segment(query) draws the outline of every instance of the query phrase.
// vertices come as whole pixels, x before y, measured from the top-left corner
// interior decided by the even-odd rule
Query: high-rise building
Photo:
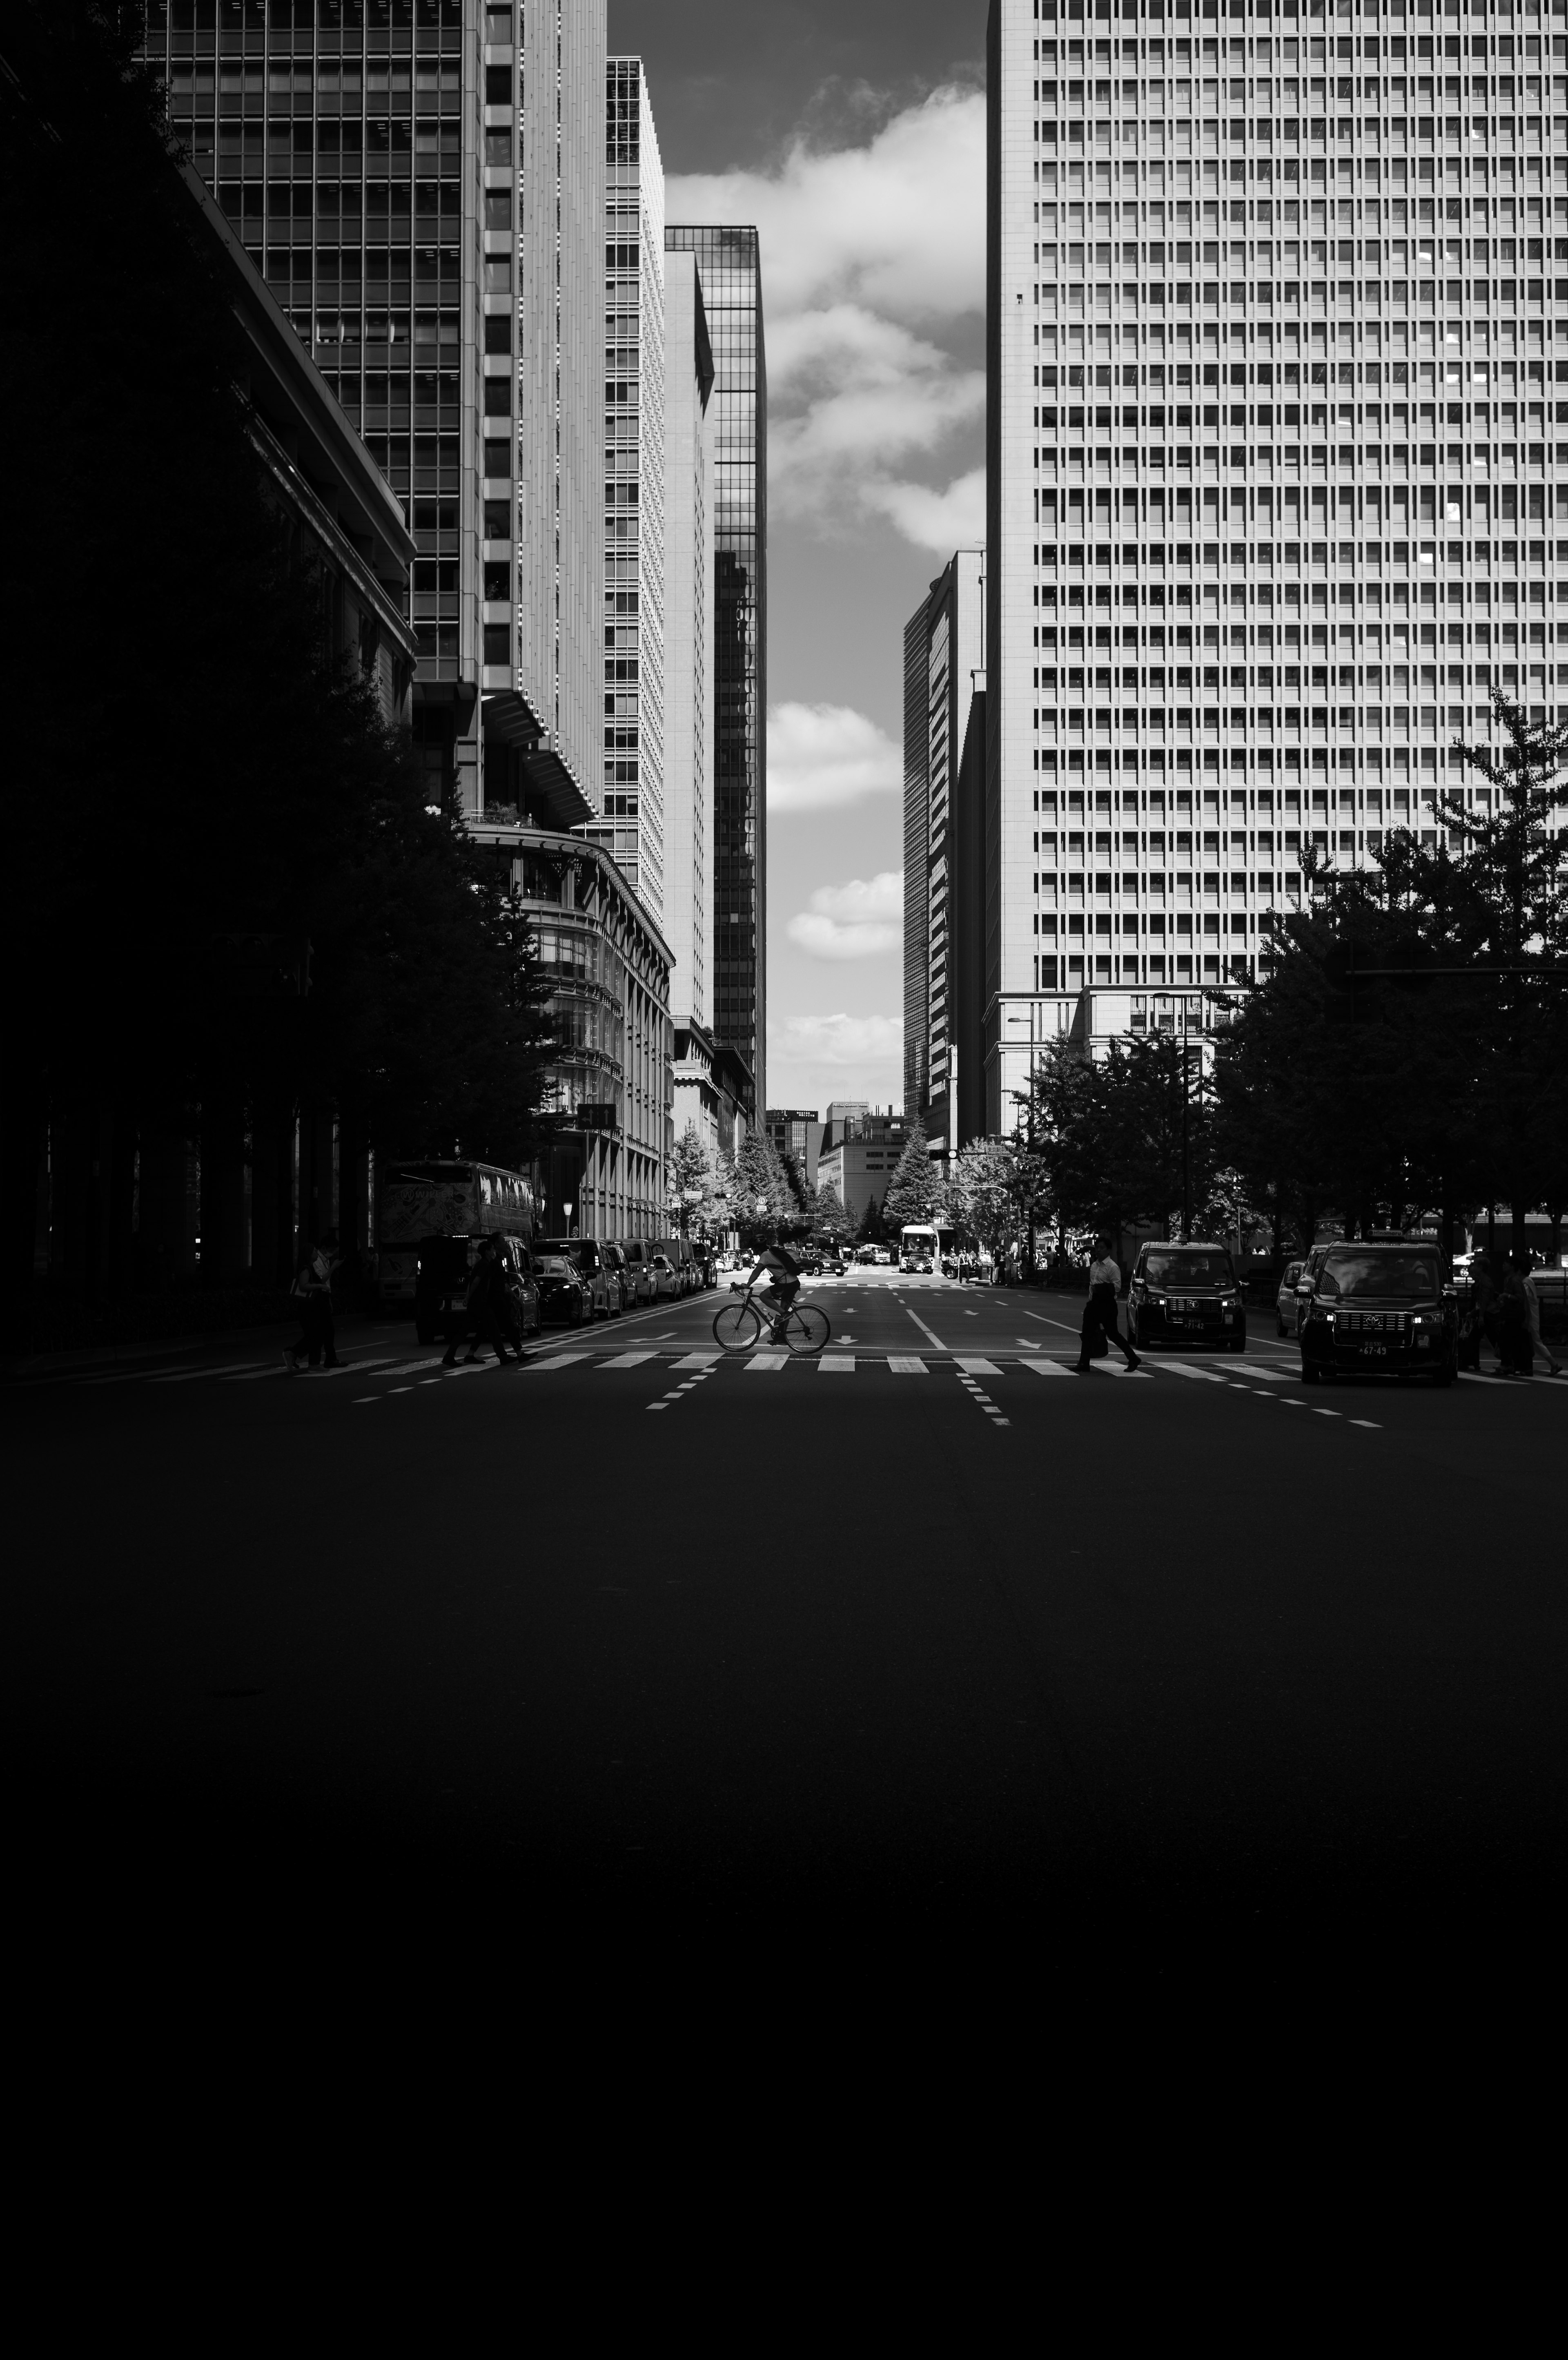
[[[666,932],[676,956],[672,986],[680,1016],[705,1030],[710,1022],[709,992],[713,956],[712,848],[713,831],[713,364],[696,256],[690,252],[669,252],[664,256],[667,335],[666,404],[665,629],[666,650],[665,748]]]
[[[549,1082],[561,1129],[542,1175],[552,1224],[566,1215],[590,1235],[648,1234],[664,1224],[672,1098],[669,945],[608,854],[572,832],[596,817],[604,788],[604,318],[605,80],[604,0],[147,0],[147,56],[168,78],[172,126],[413,524],[414,735],[430,775],[455,783],[474,835],[534,921],[561,1043]],[[348,532],[351,515],[323,476],[310,486]]]
[[[712,863],[713,939],[710,986],[711,1028],[718,1040],[737,1049],[752,1080],[755,1113],[766,1107],[767,881],[766,783],[767,730],[767,387],[759,241],[755,227],[671,226],[666,232],[667,247],[697,256],[715,373],[713,708],[714,820]]]
[[[819,1159],[825,1126],[815,1109],[767,1109],[764,1120],[770,1142],[779,1157],[792,1156],[803,1181],[810,1186],[816,1184]]]
[[[906,1117],[920,1122],[936,1153],[953,1153],[970,1134],[960,1134],[954,1076],[964,1061],[978,1054],[978,1043],[965,1040],[955,1020],[959,989],[956,935],[956,900],[963,846],[955,817],[959,770],[977,685],[983,687],[983,552],[967,550],[954,554],[905,628],[904,740],[904,995]]]
[[[604,544],[603,817],[588,832],[610,848],[658,924],[666,915],[665,754],[667,683],[665,583],[666,346],[663,172],[642,63],[637,58],[612,58],[607,61],[604,249]]]
[[[223,0],[201,8],[149,0],[147,50],[169,76],[171,124],[392,488],[410,509],[417,548],[412,615],[420,647],[412,721],[429,768],[452,777],[471,814],[491,803],[538,805],[557,825],[588,817],[598,793],[602,571],[601,501],[604,2],[344,0],[331,8]]]
[[[1490,685],[1548,710],[1559,543],[1549,539],[1568,446],[1550,441],[1550,387],[1568,367],[1568,285],[1549,276],[1545,238],[1568,212],[1568,125],[1549,104],[1548,18],[1541,6],[1474,5],[1461,28],[1425,7],[1236,5],[1223,21],[1143,1],[1094,25],[1029,0],[992,0],[989,41],[986,1123],[996,1125],[1040,1038],[1064,1029],[1083,1038],[1209,1022],[1215,988],[1259,965],[1265,914],[1300,906],[1304,847],[1345,866],[1375,859],[1385,828],[1409,825],[1434,841],[1437,792],[1484,792],[1455,771],[1453,739],[1485,738]]]

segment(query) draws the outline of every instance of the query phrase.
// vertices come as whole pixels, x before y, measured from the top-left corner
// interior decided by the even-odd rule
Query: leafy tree
[[[881,1203],[874,1196],[868,1199],[856,1233],[858,1242],[880,1244],[887,1241],[888,1231]]]
[[[819,1184],[816,1196],[815,1232],[827,1242],[835,1246],[842,1245],[848,1234],[848,1223],[836,1188],[831,1181]]]
[[[693,1121],[689,1120],[677,1142],[670,1170],[670,1187],[682,1235],[687,1231],[694,1207],[688,1200],[688,1191],[700,1191],[697,1211],[704,1218],[713,1200],[713,1175],[706,1143]]]
[[[773,1238],[798,1222],[800,1211],[767,1131],[759,1125],[748,1131],[735,1157],[734,1218],[744,1240],[749,1244]]]
[[[972,1141],[954,1159],[953,1195],[958,1216],[964,1229],[997,1259],[1018,1230],[1018,1209],[1013,1153],[1007,1142],[993,1138]]]
[[[883,1204],[883,1218],[889,1232],[897,1236],[906,1225],[931,1219],[936,1197],[936,1187],[927,1136],[918,1121],[911,1126],[908,1141],[887,1185]]]

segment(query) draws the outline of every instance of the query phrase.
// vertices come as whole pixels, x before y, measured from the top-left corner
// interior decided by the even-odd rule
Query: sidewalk
[[[231,1358],[236,1350],[280,1353],[285,1344],[299,1333],[299,1319],[291,1317],[242,1328],[208,1329],[180,1338],[114,1345],[89,1346],[44,1353],[0,1356],[0,1382],[18,1382],[51,1374],[82,1375],[100,1368],[106,1370],[173,1359]],[[335,1331],[340,1343],[402,1323],[412,1329],[411,1313],[400,1323],[395,1316],[348,1312],[338,1316]]]

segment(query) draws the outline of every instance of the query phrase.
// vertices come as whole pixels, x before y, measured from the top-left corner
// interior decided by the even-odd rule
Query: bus
[[[951,1255],[954,1250],[956,1232],[950,1223],[908,1224],[901,1229],[899,1268],[905,1273],[940,1272],[943,1259]]]
[[[502,1168],[456,1158],[391,1164],[380,1178],[377,1199],[377,1284],[383,1306],[414,1306],[418,1285],[421,1247],[432,1240],[452,1240],[466,1263],[469,1242],[485,1234],[508,1235],[527,1246],[536,1227],[534,1190],[528,1177]]]

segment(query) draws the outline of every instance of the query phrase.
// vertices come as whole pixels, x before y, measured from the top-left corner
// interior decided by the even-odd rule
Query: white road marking
[[[762,1350],[754,1353],[745,1363],[746,1372],[775,1372],[787,1366],[791,1356],[787,1352],[777,1352]]]
[[[386,1376],[400,1376],[417,1373],[430,1368],[438,1367],[441,1364],[441,1356],[438,1355],[432,1358],[422,1359],[385,1369],[378,1372]]]
[[[1381,1426],[1377,1422],[1362,1419],[1350,1419],[1348,1422],[1356,1426],[1373,1430],[1382,1430]]]
[[[856,1364],[854,1355],[824,1354],[818,1360],[819,1369],[823,1372],[854,1373]]]
[[[1032,1352],[1037,1352],[1042,1350],[1043,1347],[1037,1342],[1028,1338],[1017,1338],[1016,1341],[1023,1349]]]
[[[1250,1371],[1251,1375],[1266,1377],[1272,1381],[1283,1383],[1290,1382],[1298,1372],[1287,1368],[1274,1368],[1262,1363]]]
[[[926,1375],[929,1371],[924,1360],[914,1356],[889,1354],[887,1364],[890,1373]]]
[[[637,1368],[658,1356],[650,1350],[626,1352],[600,1361],[599,1367],[608,1369],[625,1369]]]
[[[1213,1371],[1196,1368],[1181,1361],[1161,1359],[1149,1362],[1149,1368],[1171,1372],[1192,1380],[1223,1384],[1227,1381]]]
[[[161,1384],[185,1383],[205,1377],[224,1377],[263,1369],[272,1370],[281,1364],[278,1359],[261,1362],[252,1360],[243,1363],[230,1364],[216,1368],[191,1368],[150,1376],[147,1382]]]
[[[968,1375],[998,1375],[1004,1372],[988,1359],[976,1358],[960,1358],[956,1363],[959,1370]]]
[[[710,1368],[724,1356],[718,1349],[701,1351],[693,1351],[676,1360],[673,1365],[677,1370]]]
[[[931,1344],[939,1350],[945,1351],[950,1349],[934,1332],[910,1310],[906,1307],[907,1314]]]
[[[1042,1359],[1019,1362],[1018,1365],[1043,1377],[1068,1374],[1069,1371],[1064,1363],[1053,1359]]]
[[[587,1356],[580,1354],[562,1354],[541,1360],[532,1360],[525,1365],[536,1371],[551,1371],[583,1364]]]

